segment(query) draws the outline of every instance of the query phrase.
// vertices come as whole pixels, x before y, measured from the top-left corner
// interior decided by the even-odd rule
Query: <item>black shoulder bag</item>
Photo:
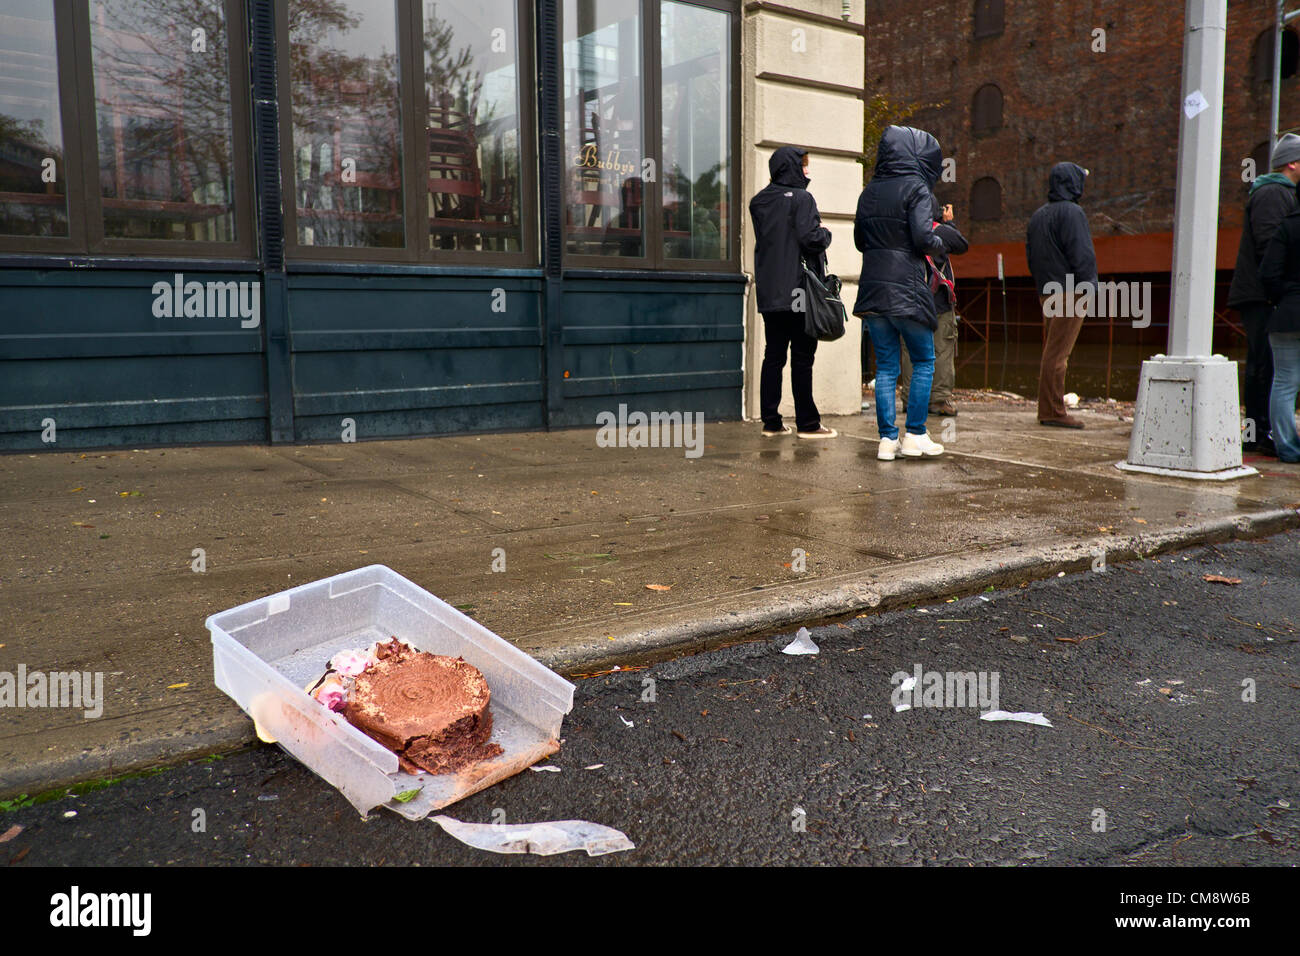
[[[820,341],[833,341],[845,336],[847,315],[840,295],[842,284],[838,276],[826,272],[824,280],[810,269],[800,248],[800,261],[801,273],[799,285],[795,291],[795,306],[802,304],[803,308],[792,308],[796,312],[803,312],[805,334]],[[791,227],[794,234],[794,204],[792,200],[791,211]],[[822,257],[823,266],[827,262],[823,252]],[[798,237],[796,233],[795,240],[798,248]]]

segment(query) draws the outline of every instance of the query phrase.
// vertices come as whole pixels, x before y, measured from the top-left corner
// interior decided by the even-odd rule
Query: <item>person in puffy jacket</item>
[[[1274,446],[1280,462],[1300,463],[1300,437],[1297,433],[1295,414],[1297,394],[1300,390],[1300,209],[1295,209],[1282,220],[1267,247],[1258,269],[1259,280],[1274,306],[1268,321],[1268,336],[1272,352],[1273,370],[1269,409]]]
[[[1026,250],[1029,268],[1039,293],[1043,308],[1045,327],[1038,393],[1038,417],[1041,425],[1082,429],[1084,425],[1080,419],[1067,414],[1064,398],[1064,385],[1068,360],[1083,324],[1082,309],[1051,300],[1064,294],[1067,287],[1080,291],[1086,284],[1095,287],[1098,278],[1096,260],[1086,214],[1078,203],[1088,171],[1075,163],[1064,162],[1054,165],[1049,174],[1048,202],[1035,211],[1028,224]]]
[[[955,277],[949,256],[963,254],[969,250],[969,243],[956,226],[951,205],[941,205],[937,197],[932,197],[932,216],[935,230],[944,242],[945,253],[930,257],[932,268],[930,279],[939,324],[934,334],[935,367],[931,389],[929,415],[934,416],[956,416],[959,412],[951,399],[955,386],[955,362],[960,320],[955,311]],[[909,356],[904,352],[901,356],[901,370],[897,387],[906,395],[911,381],[911,365]]]
[[[791,384],[799,438],[834,438],[837,431],[823,426],[812,393],[813,362],[818,341],[804,332],[804,313],[794,311],[794,291],[800,287],[802,278],[801,257],[819,278],[825,275],[825,251],[831,243],[831,232],[822,226],[817,205],[807,187],[810,181],[806,173],[809,163],[806,150],[782,145],[769,158],[770,183],[750,200],[749,208],[755,236],[755,274],[757,307],[764,320],[765,351],[760,374],[760,407],[764,436],[772,437],[791,433],[779,410],[783,371],[788,351],[791,357]]]
[[[1269,336],[1269,319],[1273,308],[1258,275],[1259,264],[1274,234],[1285,217],[1297,207],[1296,184],[1300,182],[1300,135],[1286,134],[1280,138],[1271,156],[1272,172],[1256,177],[1250,187],[1245,209],[1242,234],[1228,297],[1228,306],[1239,310],[1246,333],[1247,347],[1243,387],[1246,418],[1254,423],[1254,440],[1244,444],[1243,450],[1275,456],[1275,446],[1269,437],[1273,362]]]
[[[854,243],[864,256],[854,313],[862,317],[877,357],[875,393],[876,415],[880,437],[877,458],[892,461],[900,453],[906,457],[936,456],[942,454],[943,446],[931,440],[926,429],[935,356],[933,336],[938,322],[934,298],[929,287],[926,257],[944,254],[944,242],[935,231],[931,211],[932,193],[942,168],[942,152],[936,139],[930,133],[910,127],[888,126],[880,138],[874,175],[860,196],[855,217]],[[895,390],[902,347],[906,347],[913,367],[907,402],[906,432],[900,437],[895,421],[896,407]]]

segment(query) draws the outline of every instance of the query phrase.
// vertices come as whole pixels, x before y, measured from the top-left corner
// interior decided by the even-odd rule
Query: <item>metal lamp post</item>
[[[1287,13],[1285,9],[1286,0],[1277,0],[1275,21],[1271,97],[1271,121],[1269,143],[1269,153],[1270,157],[1278,141],[1279,126],[1282,39],[1285,24],[1300,16],[1300,9]]]
[[[1257,474],[1255,468],[1243,467],[1236,363],[1211,353],[1219,196],[1227,15],[1227,0],[1187,0],[1173,250],[1173,273],[1167,353],[1143,362],[1128,456],[1119,469],[1194,478],[1223,480]]]

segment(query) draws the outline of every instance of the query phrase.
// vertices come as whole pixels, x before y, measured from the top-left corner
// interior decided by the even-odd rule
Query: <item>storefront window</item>
[[[643,162],[645,155],[642,110],[642,38],[639,0],[565,0],[563,8],[563,68],[565,121],[565,209],[566,249],[570,254],[639,257],[645,255]]]
[[[424,78],[427,100],[429,248],[518,252],[522,249],[521,126],[518,61],[520,40],[515,0],[486,0],[446,2],[425,1],[423,14]]]
[[[730,258],[729,214],[731,181],[730,172],[730,95],[728,84],[730,21],[725,12],[666,0],[661,7],[661,90],[663,150],[663,253],[666,258],[716,260]]]
[[[69,234],[56,50],[53,3],[27,0],[8,3],[0,18],[0,235],[65,237]]]
[[[126,0],[99,0],[90,6],[90,20],[98,147],[98,165],[105,238],[188,240],[232,242],[236,239],[231,104],[226,18],[221,0],[154,0],[148,4]]]
[[[401,167],[402,145],[396,3],[392,0],[293,0],[288,4],[294,185],[298,242],[305,246],[350,247],[401,247],[405,245]]]

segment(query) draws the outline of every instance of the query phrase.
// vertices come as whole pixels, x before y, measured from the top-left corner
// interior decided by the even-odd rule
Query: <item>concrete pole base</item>
[[[1221,356],[1170,357],[1159,354],[1143,363],[1127,461],[1117,464],[1123,470],[1209,480],[1224,480],[1257,474],[1256,469],[1243,465],[1239,416],[1237,364]]]

